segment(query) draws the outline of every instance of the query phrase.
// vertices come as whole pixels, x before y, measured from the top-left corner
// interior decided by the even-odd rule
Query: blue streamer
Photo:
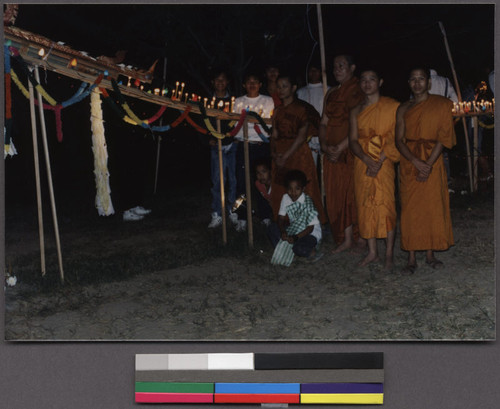
[[[4,45],[4,72],[6,73],[10,73],[11,69],[10,62],[10,51],[8,46],[6,45]]]

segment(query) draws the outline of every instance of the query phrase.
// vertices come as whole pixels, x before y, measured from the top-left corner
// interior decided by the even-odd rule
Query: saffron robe
[[[449,197],[446,172],[441,154],[434,164],[429,177],[426,182],[418,182],[416,178],[417,172],[415,167],[402,156],[400,162],[401,230],[401,247],[405,250],[446,250],[454,243],[449,205]],[[427,99],[409,109],[404,115],[405,129],[405,143],[414,155],[424,161],[428,159],[434,147],[436,142],[440,142],[443,146],[450,149],[456,144],[456,139],[452,114],[452,102],[447,98],[436,95],[430,95]]]
[[[272,168],[271,203],[275,220],[277,220],[281,201],[283,196],[286,192],[284,184],[284,176],[289,170],[298,169],[305,173],[308,182],[303,191],[311,198],[318,213],[318,218],[322,224],[327,222],[326,215],[322,203],[316,167],[314,161],[310,148],[305,140],[292,155],[287,160],[285,164],[282,168],[278,168],[274,160]],[[288,106],[283,105],[277,106],[273,117],[278,136],[272,142],[275,154],[283,154],[290,148],[295,141],[299,130],[309,122],[308,135],[317,134],[320,120],[319,113],[309,104],[296,98]]]
[[[363,151],[375,161],[379,161],[381,153],[384,152],[386,157],[376,177],[366,176],[367,166],[360,158],[354,156],[354,186],[360,236],[364,238],[387,238],[387,233],[395,229],[397,217],[395,203],[394,182],[395,176],[394,163],[399,161],[400,156],[395,144],[395,134],[396,112],[399,104],[396,100],[386,97],[380,97],[378,102],[365,108],[357,117],[358,133],[358,141]]]
[[[353,226],[354,239],[358,239],[359,233],[357,223],[357,215],[354,195],[353,168],[354,158],[352,153],[348,147],[335,164],[324,158],[323,163],[323,175],[325,187],[326,203],[326,210],[334,239],[337,243],[341,243],[344,239],[346,227]],[[358,78],[353,77],[340,87],[330,91],[326,101],[324,113],[328,118],[326,133],[326,143],[336,145],[349,135],[349,113],[351,109],[363,101],[364,97],[359,87]]]

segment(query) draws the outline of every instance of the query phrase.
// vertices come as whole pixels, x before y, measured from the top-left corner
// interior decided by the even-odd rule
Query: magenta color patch
[[[135,402],[138,403],[213,403],[214,399],[213,394],[209,393],[154,393],[137,392],[135,395]]]

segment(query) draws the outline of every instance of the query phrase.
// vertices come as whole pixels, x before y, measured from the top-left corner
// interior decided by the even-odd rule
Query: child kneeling
[[[309,261],[314,262],[320,259],[322,254],[317,252],[316,248],[322,237],[322,232],[320,223],[317,217],[318,213],[310,197],[304,193],[304,189],[307,183],[306,175],[300,170],[290,170],[285,176],[285,185],[287,192],[283,195],[278,216],[278,225],[274,224],[270,226],[270,238],[275,249],[270,263],[274,264],[288,266],[292,263],[295,254],[300,257],[306,257]]]

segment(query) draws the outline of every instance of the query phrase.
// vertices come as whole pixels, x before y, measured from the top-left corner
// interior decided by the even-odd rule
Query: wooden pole
[[[223,240],[223,244],[227,244],[227,233],[225,201],[225,195],[224,190],[225,186],[224,177],[223,163],[222,150],[222,140],[219,138],[217,138],[218,146],[219,170],[220,184],[221,206],[222,228]],[[216,122],[217,126],[217,132],[221,134],[221,122],[218,118]]]
[[[473,170],[474,168],[473,177],[474,175],[473,184],[473,190],[474,192],[478,190],[478,144],[479,140],[478,136],[479,132],[478,126],[479,126],[478,120],[478,116],[474,116],[472,119],[474,128],[473,135]]]
[[[158,136],[156,163],[155,178],[153,195],[154,194],[156,194],[157,190],[158,176],[159,170],[160,154],[161,142],[162,138],[160,133]],[[165,88],[166,84],[166,76],[167,58],[165,57],[164,61],[163,74],[163,78],[162,89],[159,94],[161,94]],[[160,118],[160,128],[163,124],[163,118],[164,117]]]
[[[253,247],[253,234],[252,211],[251,183],[250,180],[250,165],[249,152],[248,129],[248,123],[246,118],[243,125],[244,147],[245,176],[246,192],[247,218],[248,236],[249,247],[252,249]]]
[[[457,94],[459,102],[462,102],[462,98],[460,89],[450,49],[448,43],[447,36],[442,22],[439,22],[439,26],[441,30],[443,37],[445,46],[450,64],[452,71],[453,76]],[[467,154],[467,161],[469,177],[470,187],[471,192],[475,191],[474,190],[472,165],[471,161],[470,146],[467,127],[465,117],[463,117],[462,122],[464,130],[465,139]]]
[[[32,133],[35,174],[36,190],[37,199],[38,217],[41,265],[41,270],[42,278],[46,273],[45,250],[42,204],[41,192],[40,173],[37,130],[36,117],[33,86],[32,83],[28,80],[29,90],[29,95],[30,109]]]
[[[46,129],[44,115],[42,96],[40,92],[37,92],[42,136],[42,140],[44,149],[46,166],[50,197],[53,220],[57,250],[61,283],[64,283],[64,274],[62,260],[62,255],[60,242],[56,208],[51,171]],[[40,79],[38,67],[35,65],[35,77],[37,82],[40,83]]]
[[[322,75],[323,93],[325,97],[327,90],[327,80],[326,67],[325,48],[324,41],[323,28],[322,15],[321,4],[317,4],[318,31],[320,43],[320,51],[322,70]],[[324,177],[324,172],[323,168],[324,156],[320,149],[319,155],[320,163],[320,184],[322,200],[322,204],[324,205],[325,192]]]

